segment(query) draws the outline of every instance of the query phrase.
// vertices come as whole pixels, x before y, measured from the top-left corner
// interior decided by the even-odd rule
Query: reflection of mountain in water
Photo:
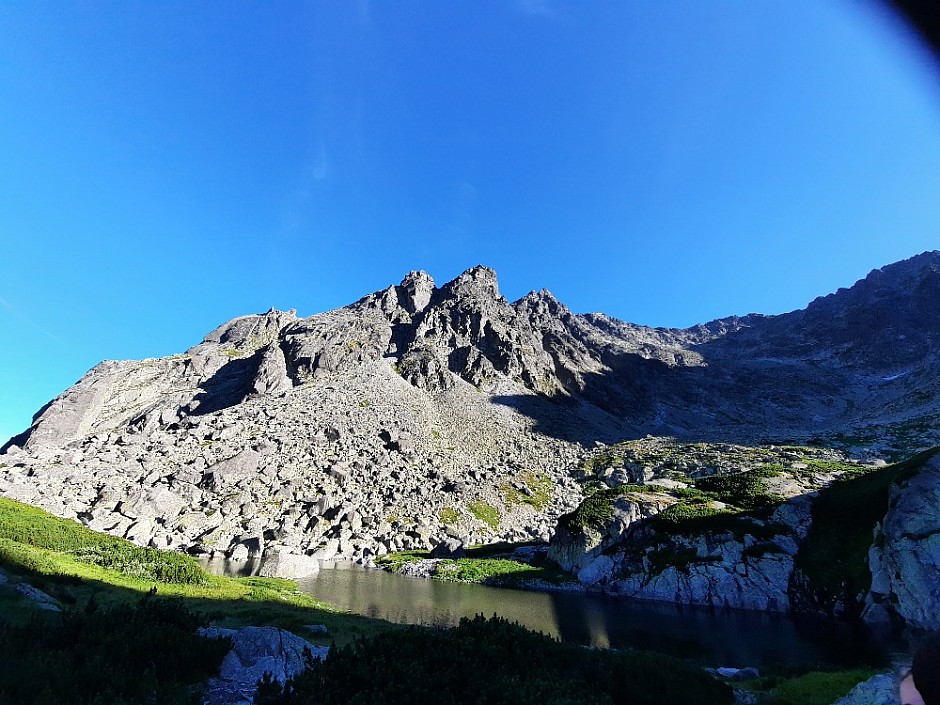
[[[852,665],[875,658],[880,648],[870,634],[844,625],[749,612],[695,608],[658,603],[641,603],[589,594],[531,592],[406,577],[345,562],[324,562],[319,573],[300,581],[301,589],[321,600],[352,612],[397,623],[454,626],[464,617],[498,615],[554,637],[599,648],[643,648],[690,658],[712,665],[753,666],[810,664],[823,662]],[[251,564],[218,560],[205,562],[211,571],[250,572]]]

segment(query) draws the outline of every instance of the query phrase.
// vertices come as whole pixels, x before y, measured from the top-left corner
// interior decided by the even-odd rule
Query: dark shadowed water
[[[886,643],[861,627],[813,619],[802,619],[745,611],[725,610],[636,601],[579,593],[525,591],[406,577],[345,562],[322,562],[320,572],[298,581],[302,590],[323,601],[358,614],[398,623],[452,626],[464,617],[496,614],[562,640],[604,648],[638,648],[658,650],[717,666],[792,666],[826,663],[849,666],[861,663],[883,662],[889,651]],[[205,562],[206,568],[217,573],[249,575],[257,568],[250,563],[217,559]]]

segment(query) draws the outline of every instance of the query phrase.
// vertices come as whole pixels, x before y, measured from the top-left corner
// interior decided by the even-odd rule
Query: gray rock
[[[318,647],[287,631],[270,627],[245,627],[236,631],[216,628],[200,629],[200,634],[209,638],[232,638],[232,650],[224,657],[218,676],[207,683],[203,698],[204,705],[234,705],[238,703],[251,703],[259,681],[267,672],[281,684],[305,670],[307,658],[321,659],[327,657],[329,647]]]
[[[251,449],[246,449],[233,456],[211,467],[210,472],[214,479],[220,486],[234,483],[251,477],[257,473],[264,456]]]
[[[580,501],[584,462],[626,437],[638,439],[631,451],[600,469],[600,479],[614,485],[633,480],[672,482],[755,464],[726,439],[834,437],[839,432],[883,438],[870,459],[906,428],[904,442],[925,447],[940,441],[940,431],[931,420],[940,410],[940,317],[940,253],[928,253],[874,272],[856,285],[786,315],[733,317],[682,330],[643,327],[598,314],[576,315],[544,289],[511,303],[502,296],[494,271],[476,266],[441,287],[419,271],[346,307],[298,320],[293,312],[271,311],[226,322],[184,354],[158,359],[101,363],[49,405],[0,460],[0,492],[119,535],[153,532],[150,543],[219,554],[250,538],[318,555],[366,558],[374,551],[434,545],[442,539],[441,512],[450,508],[460,520],[447,526],[447,535],[470,542],[541,537]],[[676,574],[653,575],[647,553],[636,566],[618,547],[645,524],[644,510],[617,509],[618,522],[553,548],[571,569],[580,572],[604,553],[614,563],[609,572],[603,561],[584,574],[597,590],[624,590],[712,603],[783,606],[777,590],[806,527],[813,482],[806,481],[806,506],[786,505],[773,520],[787,527],[774,546],[745,546],[768,554],[737,560],[744,548],[724,539],[704,547],[687,542],[696,559]],[[660,443],[647,434],[723,442],[697,452],[687,444],[671,464],[649,462],[643,451]],[[496,528],[476,521],[470,506],[479,501],[500,513]],[[535,501],[531,476],[544,476],[552,488],[546,505]],[[799,451],[777,461],[805,475],[812,466]],[[166,492],[155,510],[145,493],[154,487]],[[361,526],[341,522],[354,508],[361,516]],[[886,605],[897,588],[879,583]],[[196,513],[214,518],[203,526]],[[615,571],[628,576],[618,587]],[[328,468],[347,463],[333,476]]]
[[[614,562],[609,556],[603,555],[599,555],[586,565],[579,570],[577,574],[578,581],[583,585],[589,587],[594,585],[603,579],[609,578],[615,566]]]
[[[935,456],[910,479],[890,489],[889,508],[880,529],[876,531],[876,542],[869,551],[869,566],[872,572],[872,583],[864,616],[870,623],[885,622],[885,614],[896,614],[909,625],[924,629],[940,629],[940,582],[937,578],[940,573],[940,517],[935,510],[940,504],[940,457]]]
[[[319,571],[319,561],[311,556],[298,554],[283,546],[268,546],[264,552],[259,570],[260,575],[268,577],[276,577],[292,579],[306,577]]]
[[[751,667],[740,668],[728,667],[720,667],[715,669],[715,673],[723,678],[730,680],[737,681],[754,679],[760,676],[758,669]]]
[[[846,695],[836,701],[833,705],[900,705],[899,692],[899,684],[896,678],[890,674],[878,674],[857,685]]]
[[[466,553],[463,542],[454,538],[445,538],[431,550],[430,555],[433,558],[459,558],[466,557]]]
[[[283,392],[292,388],[293,384],[288,376],[286,362],[282,351],[277,342],[271,342],[264,348],[259,366],[252,385],[253,391],[258,394],[273,394]]]
[[[27,599],[34,603],[36,607],[45,610],[59,612],[61,609],[56,600],[46,593],[31,585],[22,582],[14,584],[13,588]]]

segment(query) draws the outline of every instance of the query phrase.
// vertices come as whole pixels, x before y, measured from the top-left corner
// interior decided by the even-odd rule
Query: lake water
[[[758,666],[830,663],[848,666],[889,657],[889,645],[861,627],[807,618],[636,601],[580,593],[524,591],[478,585],[457,584],[403,576],[346,562],[322,562],[320,572],[298,581],[301,589],[318,599],[354,613],[398,623],[454,626],[464,617],[499,615],[526,627],[567,641],[602,648],[635,647],[662,651],[714,666]],[[214,559],[203,564],[213,572],[234,575],[251,575],[257,568],[252,563]]]

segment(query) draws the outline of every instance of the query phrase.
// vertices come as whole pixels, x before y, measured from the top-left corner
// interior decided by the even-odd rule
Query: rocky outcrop
[[[609,518],[601,525],[590,524],[575,527],[571,522],[560,522],[551,540],[548,556],[563,569],[577,575],[582,584],[589,586],[594,585],[608,575],[614,563],[606,554],[628,538],[631,528],[638,522],[656,515],[663,509],[676,503],[675,497],[652,490],[648,492],[632,492],[612,499]]]
[[[588,589],[638,599],[778,612],[790,611],[790,585],[795,558],[811,524],[811,502],[817,490],[839,476],[834,472],[803,472],[809,462],[829,463],[827,451],[804,449],[801,456],[788,449],[693,445],[651,439],[617,445],[594,455],[585,466],[607,486],[588,497],[576,511],[562,517],[549,546],[549,557],[577,577],[580,584]],[[766,503],[767,509],[751,513],[726,511],[728,505],[691,487],[694,482],[705,487],[716,478],[737,478],[741,488],[734,492],[741,502]]]
[[[32,604],[39,609],[49,611],[60,612],[61,608],[58,602],[45,592],[17,578],[12,578],[0,567],[0,590],[12,590],[18,593]]]
[[[203,696],[203,705],[240,705],[253,702],[258,682],[266,673],[283,685],[286,681],[302,672],[306,667],[309,659],[324,659],[328,653],[328,647],[318,647],[287,631],[271,627],[245,627],[238,630],[211,627],[199,629],[200,635],[209,638],[227,638],[232,640],[232,648],[223,660],[218,676],[207,683]]]
[[[588,588],[635,599],[779,612],[789,612],[789,585],[800,534],[809,519],[808,501],[799,496],[783,506],[767,521],[743,518],[727,529],[713,529],[690,533],[667,532],[650,522],[630,522],[625,532],[623,517],[638,516],[636,510],[614,512],[612,530],[592,531],[595,535],[602,534],[601,540],[577,558],[570,552],[568,561],[581,584]],[[622,501],[617,504],[642,506],[647,510],[669,504],[652,498],[644,501]],[[553,537],[550,555],[560,555]]]
[[[891,674],[878,674],[855,686],[849,693],[836,701],[833,705],[902,705],[899,696],[899,684],[897,678]]]
[[[872,623],[887,622],[899,616],[907,625],[930,630],[940,629],[940,582],[937,578],[940,573],[940,515],[936,512],[940,502],[940,456],[934,456],[911,477],[891,487],[888,511],[881,526],[876,529],[873,544],[869,551],[869,567],[872,573],[872,583],[863,618]]]

